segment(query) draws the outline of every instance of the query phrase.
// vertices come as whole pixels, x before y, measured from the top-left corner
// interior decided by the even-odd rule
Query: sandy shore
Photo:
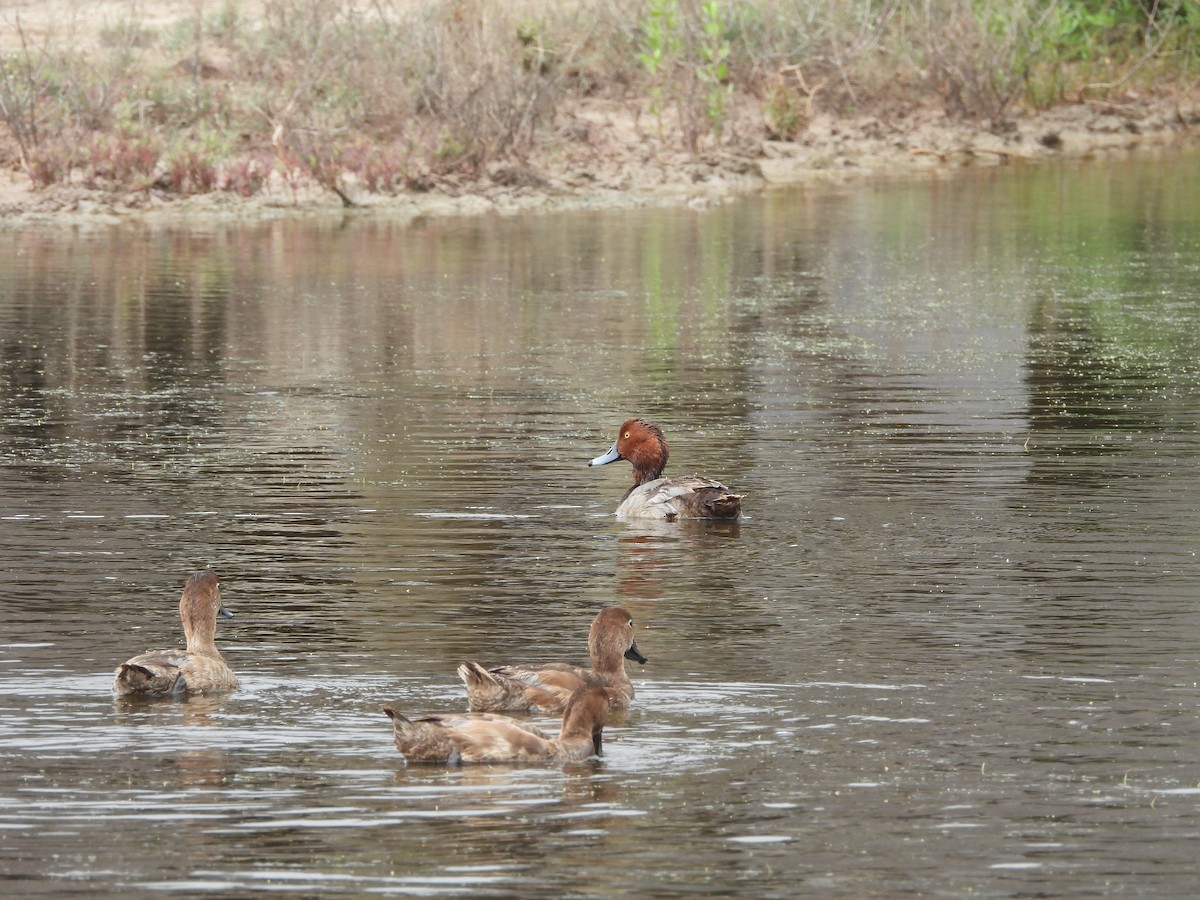
[[[694,156],[664,147],[626,106],[610,101],[588,101],[561,112],[558,133],[578,134],[577,140],[556,140],[521,162],[495,165],[477,179],[442,178],[423,191],[392,195],[370,194],[350,180],[343,185],[353,213],[398,218],[563,209],[677,205],[705,208],[742,194],[788,185],[882,177],[912,177],[951,172],[964,166],[1028,165],[1171,146],[1194,145],[1200,132],[1200,103],[1191,100],[1126,96],[1118,102],[1080,102],[1037,113],[1018,113],[998,125],[965,123],[933,111],[883,117],[840,118],[816,114],[796,141],[742,141],[738,147]],[[313,184],[299,188],[274,175],[262,192],[247,199],[223,192],[186,197],[155,190],[116,194],[70,184],[35,190],[23,172],[0,172],[0,228],[103,225],[130,220],[161,222],[230,221],[347,213],[347,206],[337,194]]]

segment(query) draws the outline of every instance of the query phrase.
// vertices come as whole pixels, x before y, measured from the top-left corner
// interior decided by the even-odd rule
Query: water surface
[[[1195,886],[1200,742],[1197,695],[1200,505],[1200,177],[1193,157],[1165,157],[967,172],[952,178],[779,192],[710,210],[644,210],[396,223],[365,220],[0,233],[0,869],[10,896],[295,895],[608,896],[1185,895]],[[457,663],[585,659],[588,621],[610,603],[630,608],[648,664],[633,671],[638,701],[609,724],[603,759],[569,767],[406,767],[393,747],[384,702],[409,712],[463,708]],[[230,697],[154,704],[114,702],[111,669],[137,651],[179,643],[178,591],[198,567],[217,570],[233,620],[221,622],[217,639],[244,685]],[[626,464],[587,469],[631,413],[658,420],[672,442],[671,470],[716,476],[747,495],[742,524],[619,523],[610,515],[630,479]]]

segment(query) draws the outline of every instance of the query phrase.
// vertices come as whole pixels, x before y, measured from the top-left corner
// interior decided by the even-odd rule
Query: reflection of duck
[[[576,691],[583,686],[594,684],[609,688],[609,697],[614,707],[626,707],[636,694],[625,670],[624,659],[630,659],[644,665],[647,660],[638,650],[633,633],[633,619],[628,611],[619,607],[607,607],[597,614],[590,627],[588,641],[591,669],[560,663],[537,665],[510,665],[487,669],[473,662],[465,662],[457,670],[466,687],[471,709],[475,711],[523,711],[535,707],[542,711],[555,712],[563,709]]]
[[[233,617],[222,605],[217,575],[208,571],[199,571],[189,578],[182,593],[179,608],[187,643],[186,649],[150,651],[139,655],[120,665],[115,673],[114,688],[118,696],[134,694],[182,696],[191,693],[206,693],[228,691],[238,687],[238,679],[226,664],[214,642],[217,616]]]
[[[210,694],[191,693],[178,696],[179,703],[166,707],[156,702],[161,696],[144,693],[129,693],[117,696],[114,700],[114,709],[128,724],[154,727],[171,726],[181,723],[190,726],[204,726],[215,722],[227,699],[224,693],[208,693]]]
[[[630,460],[634,471],[634,486],[627,492],[616,511],[617,516],[644,517],[672,520],[680,518],[701,518],[734,519],[740,516],[742,495],[735,494],[719,482],[698,475],[662,477],[669,455],[669,448],[662,431],[658,426],[638,418],[626,420],[619,430],[617,439],[608,452],[590,461],[589,466],[600,466],[622,459]]]
[[[609,707],[609,699],[604,687],[593,685],[582,688],[575,693],[566,707],[559,736],[555,739],[530,723],[491,713],[471,713],[427,716],[410,720],[387,705],[383,710],[392,720],[396,746],[408,762],[466,763],[485,762],[575,761],[584,760],[600,752],[602,732]]]
[[[189,788],[221,788],[231,774],[232,767],[228,761],[224,751],[213,749],[198,749],[194,748],[176,753],[172,760],[179,774],[180,783]],[[188,803],[219,805],[221,794],[215,791],[189,791],[186,795]]]

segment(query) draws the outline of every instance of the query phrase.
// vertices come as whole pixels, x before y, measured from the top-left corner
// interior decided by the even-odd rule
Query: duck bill
[[[218,611],[218,615],[223,618],[227,618],[230,619],[234,618],[234,614],[227,609],[222,605]]]
[[[591,460],[588,465],[592,467],[605,465],[619,460],[622,458],[617,449],[616,443],[614,443],[608,452]]]
[[[640,653],[634,641],[625,652],[624,657],[643,665],[647,662],[647,658]]]

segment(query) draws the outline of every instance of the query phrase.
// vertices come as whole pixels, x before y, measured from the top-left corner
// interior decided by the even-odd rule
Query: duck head
[[[632,615],[622,607],[608,607],[601,610],[594,619],[589,631],[588,642],[590,656],[594,667],[598,671],[610,670],[623,666],[622,659],[629,659],[643,665],[648,661],[638,650],[634,636]]]
[[[635,486],[661,478],[669,457],[669,448],[662,431],[658,426],[639,418],[626,420],[619,430],[617,438],[608,452],[591,460],[589,466],[600,466],[622,459],[628,460],[633,467]]]
[[[188,645],[189,652],[206,651],[213,646],[217,617],[233,618],[233,614],[223,606],[217,574],[203,569],[190,576],[181,595],[179,609]]]

